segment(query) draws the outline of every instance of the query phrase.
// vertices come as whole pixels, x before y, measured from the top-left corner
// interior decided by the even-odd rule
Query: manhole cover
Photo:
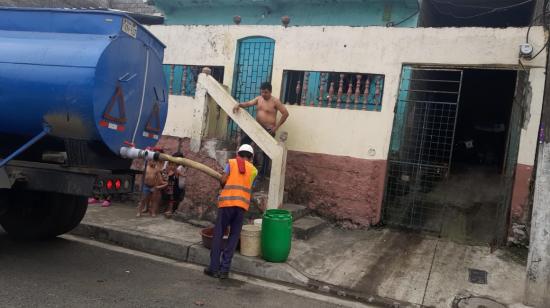
[[[469,272],[469,282],[477,284],[487,284],[487,277],[488,273],[486,271],[475,269],[471,269],[470,267]]]
[[[466,298],[459,300],[455,307],[460,308],[506,308],[506,306],[493,300],[487,298],[477,297],[468,297],[470,298]]]

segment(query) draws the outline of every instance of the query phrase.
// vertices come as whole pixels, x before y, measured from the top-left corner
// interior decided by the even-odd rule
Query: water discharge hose
[[[185,158],[178,157],[174,157],[170,155],[152,151],[128,147],[122,147],[120,150],[120,154],[123,158],[134,159],[141,159],[159,161],[166,161],[198,170],[205,173],[210,176],[220,181],[223,175],[209,167],[205,165],[189,159]]]

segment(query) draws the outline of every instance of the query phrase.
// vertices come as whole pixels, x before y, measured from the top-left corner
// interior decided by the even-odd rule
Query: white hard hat
[[[254,151],[251,145],[247,144],[243,144],[243,146],[242,144],[238,150],[238,153],[243,152],[247,152],[253,155],[254,155]]]

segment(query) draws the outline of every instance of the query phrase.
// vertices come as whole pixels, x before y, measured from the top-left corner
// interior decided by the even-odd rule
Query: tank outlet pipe
[[[121,157],[129,159],[143,159],[149,161],[166,161],[198,170],[218,180],[222,180],[222,175],[218,172],[211,168],[205,165],[192,160],[186,158],[176,157],[166,154],[153,151],[139,149],[131,147],[122,147],[120,150]]]
[[[26,150],[44,137],[50,133],[51,129],[50,125],[44,124],[43,129],[40,133],[24,144],[7,157],[0,161],[0,168],[4,167],[7,163],[20,154]]]

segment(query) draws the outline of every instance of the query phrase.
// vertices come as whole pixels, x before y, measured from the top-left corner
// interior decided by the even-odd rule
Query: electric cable
[[[483,6],[474,5],[462,4],[454,3],[450,1],[432,0],[431,1],[436,3],[448,5],[453,6],[459,8],[471,8],[488,9],[492,9],[495,7]]]
[[[547,11],[550,0],[544,0],[543,11],[540,15],[542,15],[543,21],[543,25],[546,29],[547,33],[550,29],[548,24],[546,20],[546,14],[549,12]],[[531,60],[536,58],[539,55],[546,49],[547,49],[550,43],[550,37],[549,37],[546,42],[540,50],[535,55],[531,57]],[[527,37],[526,39],[528,40],[529,33],[531,28],[535,21],[535,20],[540,17],[537,16],[531,23],[527,32]]]
[[[417,6],[417,10],[409,16],[402,20],[396,23],[392,22],[389,22],[385,25],[388,27],[393,27],[398,26],[407,21],[416,15],[419,14],[420,10],[420,6],[418,1],[416,1]]]
[[[528,0],[520,2],[515,4],[502,7],[497,7],[485,12],[480,13],[468,16],[458,16],[454,14],[451,12],[443,12],[439,6],[435,4],[437,3],[441,4],[441,2],[438,2],[434,0],[429,0],[432,4],[433,7],[441,14],[451,16],[458,19],[470,19],[479,17],[506,10],[527,4],[532,2],[535,0]]]

